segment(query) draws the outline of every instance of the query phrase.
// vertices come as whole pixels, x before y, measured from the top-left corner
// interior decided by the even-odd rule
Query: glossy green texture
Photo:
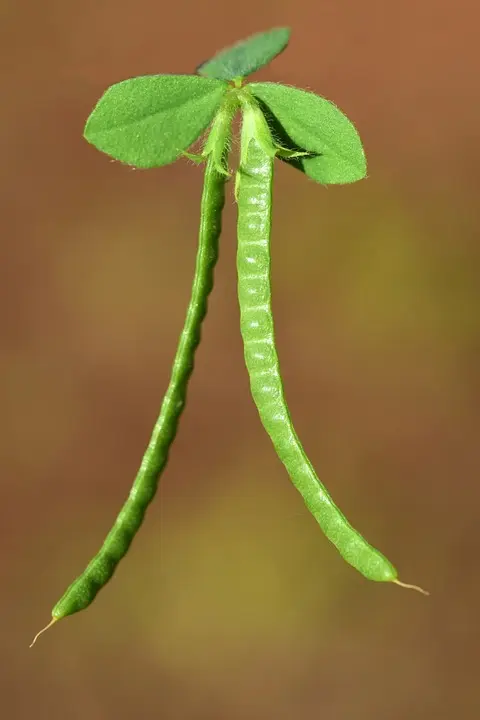
[[[301,170],[316,182],[324,184],[344,184],[358,181],[366,176],[366,159],[361,140],[352,122],[331,102],[315,94],[296,88],[274,83],[250,83],[248,87],[251,93],[261,101],[261,105],[275,139],[282,145],[295,149],[308,150],[313,156],[284,160]]]
[[[238,250],[237,254],[238,292],[241,316],[241,330],[244,346],[245,361],[249,375],[252,395],[262,422],[274,446],[292,481],[325,534],[348,563],[370,580],[379,581],[396,581],[397,573],[392,564],[354,529],[336,506],[325,488],[319,480],[295,432],[284,395],[276,346],[271,301],[270,266],[270,245],[273,167],[274,159],[264,152],[248,127],[242,135],[242,159],[237,186],[238,210]]]
[[[209,60],[197,67],[197,73],[206,77],[227,80],[231,80],[243,78],[265,66],[286,48],[290,37],[290,28],[282,27],[253,35],[245,40],[221,51]]]
[[[110,87],[100,99],[88,119],[84,131],[84,137],[99,150],[122,162],[137,168],[150,168],[163,166],[173,162],[198,139],[213,119],[229,86],[223,81],[187,75],[152,75],[125,80]]]
[[[201,338],[201,326],[207,311],[207,300],[213,285],[213,274],[218,255],[218,241],[221,230],[221,214],[224,203],[226,177],[215,170],[215,160],[211,156],[206,164],[204,189],[202,198],[199,243],[192,293],[184,326],[175,358],[170,381],[152,436],[128,498],[98,554],[94,557],[85,570],[70,586],[52,611],[53,618],[58,619],[85,609],[94,599],[98,592],[112,576],[119,562],[126,553],[144,518],[145,513],[156,492],[160,476],[166,465],[170,448],[175,437],[180,416],[185,405],[188,382],[194,367],[194,355]]]

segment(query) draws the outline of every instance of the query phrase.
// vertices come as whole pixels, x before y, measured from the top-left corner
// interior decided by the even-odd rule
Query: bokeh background
[[[479,626],[480,314],[480,190],[479,8],[472,0],[403,0],[245,1],[239,4],[110,0],[0,0],[1,74],[1,301],[0,705],[2,718],[72,719],[267,720],[317,718],[324,720],[478,719]],[[275,456],[250,399],[239,334],[235,281],[235,207],[231,190],[227,201],[217,278],[184,417],[160,491],[140,533],[112,581],[89,610],[60,623],[29,650],[30,638],[49,619],[51,607],[100,545],[130,487],[159,408],[187,304],[194,261],[202,172],[186,160],[160,170],[137,172],[111,161],[81,139],[85,119],[105,87],[126,77],[157,72],[187,72],[225,45],[278,24],[292,26],[291,47],[257,77],[308,88],[335,101],[358,125],[369,159],[369,179],[352,186],[323,189],[281,164],[276,175],[273,247],[274,307],[287,396],[300,435],[323,480],[353,523],[395,562],[403,579],[429,588],[431,597],[365,581],[343,562],[319,531]]]

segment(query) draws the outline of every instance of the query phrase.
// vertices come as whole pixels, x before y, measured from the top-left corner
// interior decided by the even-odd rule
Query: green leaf
[[[209,125],[229,86],[223,82],[191,75],[153,75],[132,78],[111,86],[100,99],[88,119],[84,131],[84,137],[98,149],[120,161],[139,168],[159,167],[174,162],[182,152],[192,145]]]
[[[302,171],[316,182],[324,184],[336,184],[351,183],[366,177],[366,159],[360,138],[353,124],[333,103],[312,93],[295,88],[273,83],[253,83],[248,85],[249,89],[260,102],[275,140],[290,149],[299,151],[304,150],[311,152],[311,157],[286,158],[284,161]]]
[[[197,73],[206,77],[227,80],[231,80],[245,77],[265,66],[286,48],[290,35],[290,28],[283,27],[273,29],[263,33],[256,34],[228,48],[221,51],[211,59],[197,67]]]

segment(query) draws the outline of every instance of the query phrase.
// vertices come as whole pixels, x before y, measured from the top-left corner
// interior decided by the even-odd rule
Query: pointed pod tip
[[[56,622],[57,622],[58,618],[52,617],[52,618],[48,624],[37,633],[33,639],[32,643],[29,646],[31,649],[33,646],[36,642],[39,636],[42,634],[51,627]]]
[[[414,590],[426,596],[430,596],[430,593],[419,586],[411,584],[404,583],[397,579],[391,581],[402,588],[410,589]]]

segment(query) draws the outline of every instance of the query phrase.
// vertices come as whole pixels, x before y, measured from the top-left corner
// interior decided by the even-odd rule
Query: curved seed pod
[[[350,524],[334,503],[327,490],[319,480],[298,438],[292,423],[284,394],[275,340],[271,301],[270,266],[270,246],[273,166],[274,158],[268,150],[266,138],[258,135],[258,116],[248,110],[244,114],[241,144],[241,163],[237,179],[236,191],[238,206],[238,250],[237,254],[238,292],[245,360],[250,380],[251,392],[262,422],[294,485],[325,534],[348,563],[370,580],[398,582],[396,569],[381,553],[370,545]]]
[[[169,385],[161,407],[161,411],[128,498],[97,555],[91,561],[83,573],[72,583],[53,609],[51,622],[47,627],[62,618],[85,609],[92,603],[98,593],[111,578],[118,564],[127,552],[134,537],[142,523],[147,509],[156,492],[160,476],[167,463],[170,448],[176,435],[179,419],[185,404],[188,383],[194,366],[194,356],[201,337],[201,326],[206,314],[208,297],[213,285],[213,274],[218,255],[218,242],[221,230],[221,214],[224,204],[226,175],[217,171],[218,153],[216,158],[213,152],[207,160],[201,210],[199,242],[192,292],[184,326],[174,361]],[[37,640],[38,633],[31,645]]]

